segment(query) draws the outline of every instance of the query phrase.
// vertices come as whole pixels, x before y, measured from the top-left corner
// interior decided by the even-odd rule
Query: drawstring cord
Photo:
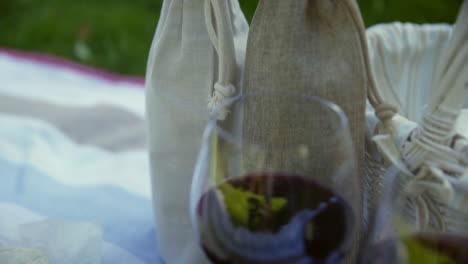
[[[229,105],[227,104],[218,109],[218,106],[226,99],[232,96],[236,93],[236,88],[233,83],[235,78],[236,60],[236,55],[235,51],[231,15],[229,11],[228,0],[205,0],[205,20],[209,37],[217,55],[219,67],[217,80],[210,95],[208,106],[210,113],[217,112],[217,120],[224,120],[229,113]]]

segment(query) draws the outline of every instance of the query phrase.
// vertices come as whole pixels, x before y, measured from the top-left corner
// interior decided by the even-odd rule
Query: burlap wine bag
[[[363,173],[365,148],[365,117],[366,93],[369,77],[366,61],[366,46],[363,22],[355,1],[347,0],[334,1],[328,0],[261,0],[251,25],[247,47],[243,93],[253,93],[263,91],[277,91],[317,96],[333,102],[340,106],[348,116],[358,167],[358,176],[350,173],[349,177],[357,177],[361,187],[364,177]],[[272,101],[266,97],[244,108],[243,136],[259,144],[288,144],[308,140],[329,142],[329,146],[323,146],[315,154],[319,156],[320,152],[334,147],[332,142],[325,140],[327,136],[323,131],[307,130],[307,124],[300,123],[301,118],[284,109],[284,104],[288,104],[288,100],[280,100]],[[267,153],[270,159],[287,159],[285,152]],[[311,171],[328,173],[329,168],[322,168],[320,162],[315,162]],[[362,205],[356,213],[358,221],[362,222]],[[318,114],[313,122],[325,122],[324,117]],[[356,193],[357,199],[362,202],[362,193]],[[275,114],[274,109],[283,109],[279,114]],[[273,119],[270,115],[277,115]]]
[[[157,240],[160,254],[166,264],[193,264],[208,263],[192,231],[189,216],[189,196],[194,166],[201,143],[202,133],[211,112],[223,99],[235,95],[239,90],[245,53],[248,25],[237,0],[164,0],[160,18],[148,59],[146,79],[148,131],[153,200],[155,215]]]

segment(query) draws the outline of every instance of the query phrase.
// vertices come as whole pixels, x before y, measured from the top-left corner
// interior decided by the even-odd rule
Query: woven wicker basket
[[[407,202],[409,224],[413,225],[413,230],[426,231],[454,231],[468,233],[468,137],[467,121],[468,111],[463,109],[466,105],[465,100],[468,93],[468,68],[465,64],[468,60],[468,5],[466,0],[461,9],[457,22],[453,27],[446,25],[420,25],[396,23],[376,26],[367,31],[369,57],[374,83],[368,94],[369,103],[367,114],[367,121],[365,199],[368,218],[374,213],[382,199],[382,194],[390,187],[383,181],[389,166],[399,165],[398,185]]]

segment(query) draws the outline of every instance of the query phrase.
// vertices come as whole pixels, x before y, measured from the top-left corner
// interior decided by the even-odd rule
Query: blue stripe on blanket
[[[18,165],[0,159],[0,201],[15,203],[45,217],[68,221],[99,221],[103,226],[105,240],[121,247],[147,263],[160,263],[156,249],[156,243],[151,200],[137,196],[111,185],[65,185],[54,180],[31,167],[20,167],[26,165]]]

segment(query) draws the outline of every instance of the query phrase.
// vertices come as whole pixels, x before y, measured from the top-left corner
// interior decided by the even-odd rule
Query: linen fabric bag
[[[355,151],[361,174],[363,170],[364,154],[366,89],[369,77],[368,65],[364,62],[366,48],[364,27],[355,1],[303,0],[284,0],[278,1],[260,0],[259,4],[250,28],[247,50],[243,91],[248,94],[266,90],[295,93],[321,97],[337,104],[344,110],[349,120]],[[245,108],[244,115],[249,117],[243,123],[244,137],[254,137],[258,144],[269,142],[276,135],[285,140],[297,140],[293,134],[287,134],[293,130],[286,125],[276,127],[277,131],[257,134],[258,127],[271,127],[268,109],[275,109],[275,103],[260,99],[253,112]],[[298,124],[294,120],[299,118],[285,112],[280,120],[288,120],[288,124]],[[314,137],[314,130],[309,133],[302,133],[302,137]],[[311,171],[316,171],[321,164],[315,164]],[[355,214],[360,219],[362,213],[360,208]],[[356,204],[361,204],[361,194],[356,194],[359,200]],[[316,122],[322,122],[322,117],[317,115]],[[274,157],[283,153],[269,153]],[[279,103],[288,104],[287,99]],[[351,173],[349,177],[358,177]]]
[[[225,98],[234,95],[239,88],[244,59],[248,25],[237,0],[164,0],[161,15],[149,55],[146,78],[148,128],[153,198],[159,251],[165,263],[171,264],[192,263],[208,263],[191,230],[189,215],[189,194],[192,175],[204,127],[210,112]],[[228,109],[220,115],[218,119],[224,119]]]

